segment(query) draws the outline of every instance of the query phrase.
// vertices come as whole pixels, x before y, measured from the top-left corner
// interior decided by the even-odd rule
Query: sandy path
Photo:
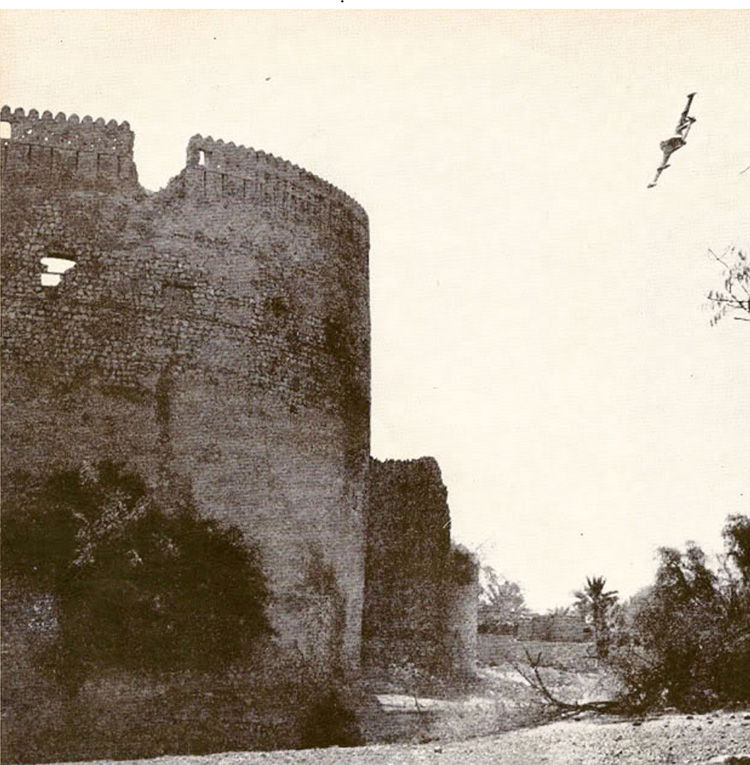
[[[645,763],[664,765],[700,765],[721,754],[750,754],[750,713],[725,713],[692,716],[668,715],[638,723],[592,718],[554,723],[536,728],[510,732],[495,736],[447,744],[367,746],[362,748],[264,752],[227,753],[204,756],[170,756],[138,761],[141,765],[297,765],[304,763],[311,765],[438,765],[533,765],[641,765]]]

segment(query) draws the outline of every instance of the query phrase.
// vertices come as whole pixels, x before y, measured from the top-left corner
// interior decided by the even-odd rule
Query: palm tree
[[[617,591],[605,591],[606,578],[598,576],[586,578],[586,586],[583,590],[574,592],[576,600],[574,605],[579,611],[593,626],[597,656],[602,659],[607,657],[610,639],[609,616],[618,599]]]

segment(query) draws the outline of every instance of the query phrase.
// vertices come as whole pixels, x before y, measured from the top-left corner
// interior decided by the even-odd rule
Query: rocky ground
[[[366,746],[352,749],[329,749],[294,751],[230,753],[201,756],[170,756],[139,762],[166,765],[349,765],[538,765],[642,765],[647,762],[662,765],[702,765],[721,755],[746,755],[750,763],[750,712],[721,712],[695,716],[672,714],[641,720],[627,720],[589,715],[578,718],[482,738],[444,744]],[[743,759],[734,762],[744,765]]]

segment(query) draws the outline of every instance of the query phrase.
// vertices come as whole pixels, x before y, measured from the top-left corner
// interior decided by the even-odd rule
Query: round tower
[[[43,472],[107,456],[131,463],[166,495],[189,489],[202,511],[236,524],[260,545],[274,595],[272,614],[280,639],[329,665],[358,666],[364,568],[364,510],[369,449],[369,386],[368,221],[363,209],[344,193],[304,170],[264,153],[198,136],[190,140],[186,168],[161,192],[148,196],[138,188],[131,143],[116,124],[63,117],[34,119],[33,146],[54,146],[53,160],[34,163],[39,149],[26,150],[20,116],[3,148],[3,319],[4,323],[3,470]],[[59,160],[76,145],[77,159]]]

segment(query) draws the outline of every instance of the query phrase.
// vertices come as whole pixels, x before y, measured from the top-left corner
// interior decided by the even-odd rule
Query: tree
[[[13,484],[4,521],[3,573],[24,579],[32,588],[54,594],[59,612],[58,668],[79,677],[95,667],[135,670],[207,669],[225,665],[245,652],[256,638],[271,631],[264,609],[270,597],[257,548],[245,541],[240,530],[200,516],[188,499],[166,510],[158,506],[142,477],[109,460],[75,470],[60,471],[38,482],[30,479]]]
[[[526,605],[522,590],[519,584],[503,578],[490,566],[483,566],[481,570],[480,615],[480,630],[488,632],[501,632],[512,631],[520,619],[530,613]]]
[[[630,644],[615,655],[613,662],[633,702],[645,707],[664,703],[686,710],[705,710],[733,702],[747,703],[750,699],[750,583],[748,576],[750,559],[750,517],[736,515],[728,518],[724,531],[726,553],[718,572],[709,567],[704,553],[695,543],[688,543],[684,552],[671,548],[663,548],[659,551],[660,563],[654,584],[637,603],[631,627]]]
[[[547,615],[553,618],[566,617],[570,615],[570,607],[566,606],[557,606],[548,610]]]
[[[576,600],[574,605],[585,619],[591,623],[594,633],[597,656],[603,659],[607,657],[611,638],[610,619],[618,600],[617,591],[605,591],[606,579],[600,576],[587,577],[585,589],[574,593]]]
[[[732,562],[743,586],[750,589],[750,517],[737,514],[729,516],[723,531],[723,536],[728,559]]]
[[[713,310],[713,315],[710,323],[713,327],[725,316],[731,313],[735,320],[750,321],[750,259],[746,251],[737,247],[729,246],[721,256],[709,248],[708,253],[723,267],[724,282],[720,289],[710,291],[707,296],[709,303]]]

